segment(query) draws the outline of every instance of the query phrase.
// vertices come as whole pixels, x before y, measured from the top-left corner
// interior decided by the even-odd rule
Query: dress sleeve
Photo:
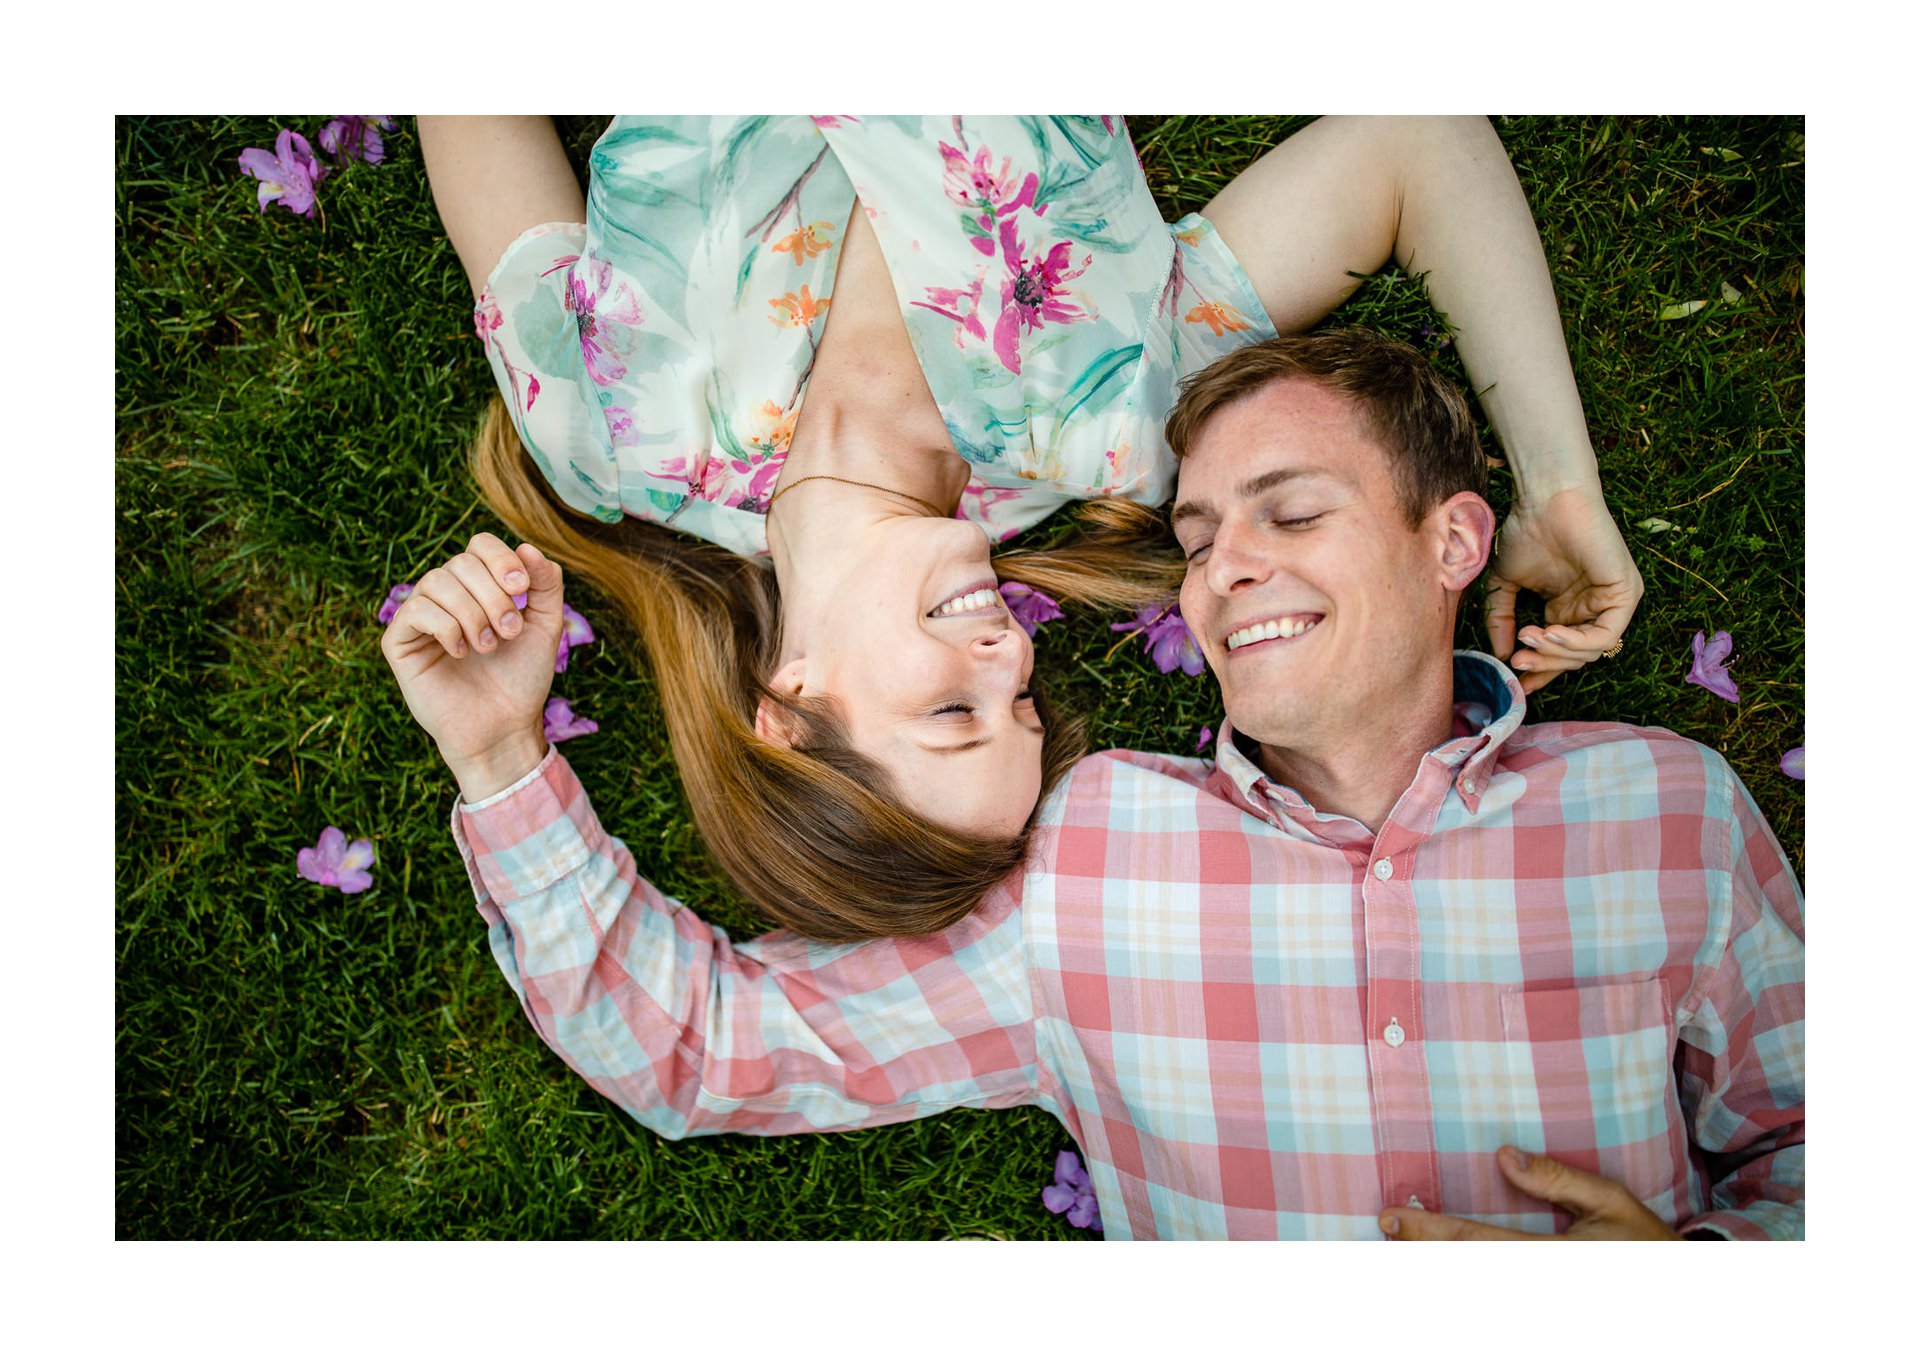
[[[541,1037],[581,1076],[648,1128],[667,1138],[722,1132],[773,1134],[851,1129],[903,1121],[958,1106],[1005,1107],[1038,1100],[1033,1017],[1016,886],[1005,887],[960,924],[936,936],[827,946],[780,931],[740,945],[640,877],[625,846],[605,833],[567,762],[552,749],[535,772],[493,798],[453,810],[453,827],[498,964]]]
[[[493,269],[474,310],[475,329],[522,442],[566,504],[605,521],[620,521],[621,505],[610,412],[588,370],[573,302],[573,271],[585,248],[586,225],[556,222],[534,227],[516,238]]]
[[[1680,1091],[1694,1145],[1704,1153],[1713,1182],[1709,1210],[1681,1226],[1686,1233],[1709,1229],[1734,1239],[1805,1238],[1804,946],[1803,895],[1779,844],[1743,785],[1728,771],[1735,785],[1731,821],[1731,921],[1724,953],[1685,1004],[1694,1014],[1680,1029]]]

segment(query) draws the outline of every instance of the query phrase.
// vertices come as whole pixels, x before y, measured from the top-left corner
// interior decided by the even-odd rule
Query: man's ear
[[[1490,559],[1496,524],[1492,509],[1484,498],[1470,491],[1461,491],[1439,505],[1428,518],[1434,529],[1440,580],[1451,593],[1463,593],[1482,572]]]
[[[795,745],[800,734],[790,715],[779,703],[763,697],[756,708],[754,725],[756,736],[768,742],[791,750]],[[768,685],[783,696],[796,697],[804,692],[806,673],[805,658],[796,658],[783,665],[769,680]]]

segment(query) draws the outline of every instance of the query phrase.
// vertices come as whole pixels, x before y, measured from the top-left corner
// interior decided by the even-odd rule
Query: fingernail
[[[500,617],[498,623],[498,628],[501,635],[510,637],[516,634],[521,626],[521,619],[517,611],[510,611]]]
[[[505,577],[506,585],[516,590],[527,583],[527,576],[523,570],[514,569],[506,572]]]
[[[1525,645],[1531,648],[1537,648],[1540,642],[1538,638],[1522,635],[1517,638],[1521,644]]]
[[[1509,1148],[1509,1152],[1516,1168],[1521,1171],[1526,1171],[1530,1169],[1531,1163],[1530,1155],[1517,1148]]]
[[[1380,1218],[1379,1225],[1383,1232],[1391,1236],[1400,1234],[1400,1223],[1397,1216],[1387,1215]]]
[[[1517,671],[1524,672],[1530,670],[1533,666],[1532,661],[1523,656],[1517,657],[1512,661],[1511,667]]]
[[[479,647],[483,649],[490,649],[496,644],[496,637],[491,627],[486,627],[479,633],[478,640]]]

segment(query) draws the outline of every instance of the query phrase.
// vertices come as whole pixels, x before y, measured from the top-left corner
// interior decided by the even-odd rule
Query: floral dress
[[[766,557],[765,519],[831,306],[840,242],[857,195],[882,249],[914,350],[956,450],[973,468],[956,513],[1004,541],[1070,501],[1113,494],[1156,505],[1171,495],[1174,465],[1161,428],[1181,377],[1274,330],[1244,271],[1201,216],[1164,223],[1119,117],[820,117],[616,118],[593,148],[586,224],[542,224],[519,237],[497,264],[475,309],[476,329],[523,442],[566,504],[609,522],[628,515],[669,525],[751,557]]]

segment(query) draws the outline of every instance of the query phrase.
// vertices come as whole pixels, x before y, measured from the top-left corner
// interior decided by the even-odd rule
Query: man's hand
[[[468,801],[482,799],[531,771],[545,755],[541,710],[551,683],[563,622],[563,571],[529,543],[514,550],[490,533],[473,536],[467,550],[427,573],[396,613],[382,639],[382,648],[413,717],[433,738]],[[525,609],[517,608],[512,595],[526,593]]]
[[[1538,690],[1557,674],[1584,666],[1620,641],[1644,591],[1644,583],[1596,485],[1556,493],[1537,507],[1521,503],[1510,513],[1496,538],[1497,551],[1487,578],[1487,625],[1494,656],[1514,667],[1527,694]],[[1546,628],[1531,626],[1516,631],[1516,605],[1521,590],[1545,596]],[[1516,642],[1526,647],[1515,661]]]
[[[1530,1157],[1509,1145],[1498,1150],[1497,1161],[1503,1174],[1518,1190],[1563,1207],[1574,1215],[1573,1225],[1562,1235],[1533,1234],[1400,1206],[1381,1212],[1379,1227],[1391,1238],[1408,1241],[1441,1240],[1677,1240],[1680,1236],[1647,1208],[1624,1185],[1537,1154]]]

